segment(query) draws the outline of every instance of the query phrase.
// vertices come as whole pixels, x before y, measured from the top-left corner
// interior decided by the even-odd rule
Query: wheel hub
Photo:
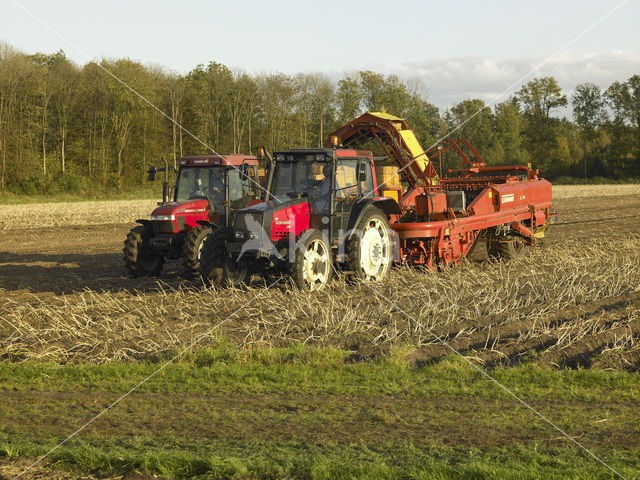
[[[313,240],[308,246],[304,254],[303,273],[305,281],[309,284],[311,291],[319,288],[327,282],[328,278],[328,269],[329,265],[328,258],[328,254],[323,244],[318,240]]]
[[[361,267],[366,276],[371,277],[375,277],[380,271],[382,266],[386,259],[388,248],[388,243],[386,239],[386,233],[383,226],[379,225],[378,222],[372,222],[363,234],[361,241],[361,256],[360,261]]]

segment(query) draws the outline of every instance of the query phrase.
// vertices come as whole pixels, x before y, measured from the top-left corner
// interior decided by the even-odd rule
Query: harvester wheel
[[[299,239],[296,244],[295,257],[294,263],[292,266],[292,276],[297,287],[303,290],[316,291],[322,289],[330,280],[333,270],[333,264],[331,248],[329,243],[327,237],[317,230],[308,230]]]
[[[524,244],[520,237],[511,235],[497,235],[494,228],[486,231],[486,243],[487,253],[490,259],[498,261],[503,260],[508,260],[513,259],[519,256],[523,250]]]
[[[237,286],[245,282],[247,278],[248,269],[246,265],[243,261],[237,262],[229,255],[227,248],[227,242],[232,239],[232,232],[226,228],[218,228],[208,235],[204,241],[201,249],[200,258],[200,270],[204,283],[208,285],[214,284],[222,286]]]
[[[381,281],[388,273],[392,263],[392,253],[393,246],[390,225],[386,215],[378,208],[370,207],[366,212],[360,223],[347,243],[347,252],[349,267],[357,277],[364,280]]]
[[[153,251],[150,246],[150,239],[152,235],[149,227],[143,226],[136,226],[129,232],[125,241],[123,250],[125,265],[132,275],[136,277],[159,274],[163,267],[165,260],[163,256]]]
[[[200,272],[200,260],[202,248],[205,240],[212,231],[212,227],[201,225],[199,225],[187,233],[183,246],[183,265],[188,276],[197,276]]]

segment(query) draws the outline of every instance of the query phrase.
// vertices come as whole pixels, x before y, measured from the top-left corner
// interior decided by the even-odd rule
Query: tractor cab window
[[[358,160],[341,160],[336,167],[336,180],[335,184],[336,192],[336,200],[338,201],[358,195],[358,185],[357,174]]]
[[[360,160],[360,164],[359,168],[363,171],[365,175],[365,179],[359,179],[361,194],[369,196],[375,195],[373,183],[373,178],[371,168],[371,163],[367,160]]]
[[[242,181],[240,177],[240,171],[235,168],[229,168],[229,198],[231,210],[234,211],[248,206],[252,189],[249,180]]]
[[[225,187],[225,169],[222,167],[190,167],[180,169],[176,185],[176,190],[175,197],[176,201],[183,201],[191,199],[208,199],[213,210],[216,211],[224,211]]]
[[[273,193],[275,197],[283,201],[288,199],[287,194],[291,192],[305,193],[310,194],[311,190],[319,188],[326,177],[326,164],[330,170],[331,164],[325,161],[325,157],[323,154],[317,155],[311,154],[309,155],[304,154],[300,155],[285,155],[282,160],[277,161],[275,166],[273,188]]]

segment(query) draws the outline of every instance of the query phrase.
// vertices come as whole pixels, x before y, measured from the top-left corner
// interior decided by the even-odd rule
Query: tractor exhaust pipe
[[[267,162],[266,166],[267,168],[267,172],[265,185],[268,187],[265,189],[264,196],[263,200],[268,202],[270,194],[267,190],[274,172],[275,163],[272,157],[265,147],[260,147],[258,150],[258,158],[265,158]]]
[[[148,170],[148,181],[154,181],[158,171],[164,172],[163,193],[162,200],[162,204],[166,204],[168,197],[169,193],[168,178],[170,168],[166,159],[162,155],[162,160],[164,164],[163,168],[158,169],[154,166],[150,166]]]
[[[162,156],[162,160],[165,166],[164,167],[164,172],[163,193],[163,204],[167,204],[168,194],[168,176],[169,168],[168,163],[164,156]]]

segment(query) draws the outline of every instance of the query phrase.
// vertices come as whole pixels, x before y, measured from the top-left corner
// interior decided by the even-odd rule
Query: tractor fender
[[[378,199],[372,198],[365,198],[354,204],[352,208],[347,226],[347,232],[353,232],[355,228],[359,225],[363,218],[368,207],[371,206],[378,208],[387,215],[397,215],[402,213],[396,201],[390,198],[382,198]]]
[[[137,219],[136,222],[144,226],[151,225],[151,221],[146,219]]]
[[[197,220],[196,223],[202,226],[207,226],[213,228],[211,229],[215,229],[219,227],[215,224],[209,221],[205,220]]]
[[[400,215],[402,212],[398,204],[394,199],[390,198],[382,197],[384,198],[374,198],[372,199],[374,206],[380,209],[388,215]]]

